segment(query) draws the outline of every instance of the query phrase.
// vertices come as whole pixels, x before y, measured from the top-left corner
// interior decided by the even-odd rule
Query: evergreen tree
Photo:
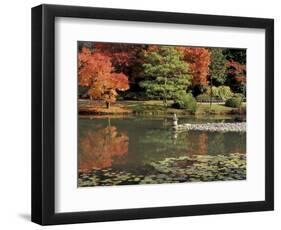
[[[145,80],[140,82],[140,86],[145,89],[147,96],[158,96],[162,99],[165,106],[167,106],[167,99],[172,99],[174,100],[185,94],[188,87],[191,83],[190,79],[190,75],[188,73],[188,64],[185,63],[183,59],[183,54],[176,50],[175,48],[166,46],[161,46],[158,48],[153,50],[146,53],[144,57],[144,64],[143,64]]]
[[[216,85],[216,86],[224,84],[224,83],[226,79],[226,70],[227,68],[226,63],[227,61],[223,53],[223,49],[219,48],[212,48],[211,51],[211,62],[209,68],[209,74],[213,81],[214,85]]]
[[[246,64],[246,49],[242,49],[228,48],[229,49],[224,49],[224,52],[223,52],[225,56],[228,61],[233,61],[237,62],[241,64]]]

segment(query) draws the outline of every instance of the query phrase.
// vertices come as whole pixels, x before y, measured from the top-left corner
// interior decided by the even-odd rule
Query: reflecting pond
[[[78,154],[78,186],[116,185],[129,184],[143,184],[166,183],[196,181],[237,180],[246,178],[246,133],[232,132],[212,132],[194,131],[176,132],[171,129],[171,118],[151,117],[131,117],[80,117],[78,124],[79,133]],[[245,118],[228,116],[222,117],[191,117],[180,117],[179,123],[233,122],[241,121]]]

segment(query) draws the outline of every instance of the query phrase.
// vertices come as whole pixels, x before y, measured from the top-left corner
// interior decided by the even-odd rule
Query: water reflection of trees
[[[204,132],[200,133],[197,134],[199,135],[193,136],[196,138],[192,138],[191,144],[191,148],[189,148],[189,150],[190,154],[203,155],[207,154],[208,152],[208,135]]]
[[[218,154],[239,153],[245,153],[246,149],[246,133],[229,132],[225,133],[221,133],[217,132],[219,133],[210,133],[209,136],[209,142],[208,146],[209,154],[214,155]]]
[[[140,145],[142,146],[144,158],[145,161],[156,160],[160,160],[166,157],[175,157],[184,155],[199,154],[207,154],[208,150],[207,145],[208,136],[204,133],[198,133],[190,135],[188,132],[182,133],[176,133],[170,130],[148,130],[139,141]]]
[[[160,160],[166,157],[175,157],[185,155],[203,155],[208,154],[212,155],[223,154],[227,154],[235,152],[244,153],[246,144],[246,134],[232,133],[218,133],[192,131],[188,132],[176,133],[171,131],[155,130],[150,130],[140,139],[140,143],[144,151],[144,155],[145,161],[154,160]]]
[[[123,167],[139,167],[141,163],[162,160],[168,157],[176,157],[186,155],[203,155],[207,154],[212,155],[233,153],[235,152],[244,153],[246,149],[246,133],[218,133],[193,131],[178,133],[174,132],[163,124],[154,120],[142,120],[116,119],[111,121],[103,119],[104,120],[84,120],[79,125],[79,170],[89,170],[93,168]],[[130,136],[130,146],[128,144]]]
[[[111,167],[114,160],[128,154],[128,141],[129,139],[127,133],[118,131],[115,126],[108,126],[106,127],[100,127],[90,128],[85,130],[80,134],[79,145],[79,170],[85,171],[90,170],[93,168],[104,168]]]

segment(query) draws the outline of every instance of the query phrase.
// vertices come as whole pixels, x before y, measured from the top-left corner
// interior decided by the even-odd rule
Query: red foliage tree
[[[208,49],[206,48],[199,48],[191,47],[193,48],[185,47],[178,47],[177,49],[181,52],[182,52],[184,56],[184,60],[188,63],[189,67],[189,71],[190,73],[193,77],[192,82],[193,86],[198,85],[207,85],[208,83],[208,78],[209,66],[211,59],[211,55]]]
[[[246,79],[246,65],[232,60],[228,62],[227,65],[228,70],[227,71],[228,77],[232,83],[233,85],[237,85],[243,88],[243,92],[245,95]]]
[[[148,47],[148,51],[151,52],[157,51],[159,48],[159,46],[155,45],[149,45]]]
[[[128,66],[130,57],[129,58],[129,53],[130,51],[127,44],[111,43],[101,43],[97,42],[95,43],[94,44],[94,48],[97,52],[101,52],[106,56],[110,57],[113,66],[115,67],[120,66],[124,67]]]
[[[111,58],[112,65],[116,72],[122,72],[128,76],[130,80],[130,83],[133,84],[137,81],[138,78],[141,78],[141,73],[142,69],[144,49],[145,51],[147,47],[146,45],[133,44],[115,43],[107,43],[95,42],[94,45],[94,49],[99,52],[101,52],[105,55]]]
[[[232,60],[227,63],[228,70],[228,74],[231,75],[232,75],[239,81],[241,81],[246,80],[244,75],[245,75],[246,70],[246,66],[245,64],[241,64]]]
[[[83,48],[78,56],[78,62],[79,70],[78,74],[80,86],[85,86],[89,88],[86,94],[92,99],[100,99],[105,101],[109,109],[110,104],[116,101],[117,91],[124,91],[129,89],[129,83],[128,78],[125,74],[113,72],[114,68],[112,67],[111,58],[103,53],[98,51],[91,53],[88,48]]]

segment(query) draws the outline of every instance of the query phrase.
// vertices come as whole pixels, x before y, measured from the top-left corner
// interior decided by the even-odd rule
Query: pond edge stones
[[[175,130],[182,131],[186,131],[193,130],[200,131],[219,132],[246,132],[246,122],[226,123],[221,123],[214,123],[194,124],[182,124],[178,125],[177,123],[176,129],[173,122],[173,129]]]

